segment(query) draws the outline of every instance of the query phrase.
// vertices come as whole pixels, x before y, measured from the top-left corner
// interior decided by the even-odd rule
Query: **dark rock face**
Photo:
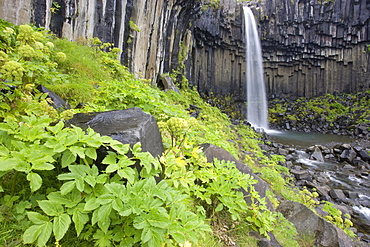
[[[353,92],[364,91],[370,87],[370,76],[369,53],[365,54],[366,44],[370,44],[370,2],[365,0],[307,1],[297,1],[281,0],[277,1],[263,0],[259,11],[255,11],[259,16],[265,72],[269,95],[287,96],[304,96],[309,97],[338,92]]]
[[[241,101],[245,100],[246,90],[245,84],[246,80],[245,69],[246,71],[245,60],[245,49],[243,33],[243,15],[241,5],[236,5],[236,1],[223,1],[222,8],[215,10],[209,8],[205,11],[200,13],[198,19],[194,21],[194,42],[190,64],[190,84],[196,86],[198,90],[208,96],[212,93],[216,95],[233,95],[234,99]]]
[[[161,156],[164,151],[162,140],[155,118],[151,115],[145,113],[139,108],[135,107],[124,110],[118,110],[100,113],[86,113],[88,114],[80,113],[75,115],[68,123],[84,129],[90,127],[102,135],[106,135],[125,144],[133,145],[140,142],[142,147],[142,151],[151,153],[153,157]]]

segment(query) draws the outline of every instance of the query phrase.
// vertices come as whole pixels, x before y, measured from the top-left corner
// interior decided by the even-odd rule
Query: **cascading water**
[[[247,121],[251,123],[252,126],[259,128],[263,128],[264,130],[268,130],[268,111],[263,74],[262,57],[260,41],[257,30],[256,24],[253,13],[249,7],[244,6],[243,9],[244,13],[245,25],[246,58],[246,78],[247,88]]]

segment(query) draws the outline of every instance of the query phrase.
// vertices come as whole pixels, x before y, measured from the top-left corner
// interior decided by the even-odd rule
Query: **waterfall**
[[[245,32],[246,54],[246,79],[247,87],[246,85],[247,95],[247,121],[251,123],[252,126],[266,130],[268,129],[268,111],[263,74],[262,58],[261,47],[256,25],[255,19],[253,14],[249,7],[244,6],[243,9],[244,13],[245,25]]]

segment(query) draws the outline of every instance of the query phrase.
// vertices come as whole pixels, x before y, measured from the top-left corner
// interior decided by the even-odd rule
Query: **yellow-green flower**
[[[23,66],[19,63],[15,61],[8,61],[0,68],[1,78],[5,80],[16,81],[21,81],[23,76],[24,70]]]
[[[35,56],[35,50],[29,45],[20,45],[17,50],[20,55],[25,58],[31,58]]]

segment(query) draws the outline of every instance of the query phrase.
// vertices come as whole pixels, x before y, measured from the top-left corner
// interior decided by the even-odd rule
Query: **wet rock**
[[[346,149],[341,153],[340,158],[343,161],[349,161],[347,162],[352,163],[353,159],[356,157],[356,153],[352,148],[350,149]]]
[[[330,195],[333,199],[338,201],[343,202],[347,201],[347,199],[345,195],[342,190],[338,189],[332,189],[329,193]]]
[[[284,156],[288,155],[289,151],[288,153],[288,150],[281,148],[278,149],[278,154],[280,155],[284,155]]]
[[[355,199],[359,198],[359,194],[357,192],[349,191],[344,191],[344,194],[349,198],[353,200],[354,199]]]
[[[364,161],[368,161],[370,160],[370,156],[369,155],[365,150],[362,150],[358,152],[358,156]]]
[[[324,162],[324,158],[322,154],[321,149],[319,147],[315,147],[314,151],[311,156],[310,158],[313,160],[319,161],[320,162]]]
[[[365,161],[357,159],[354,159],[352,163],[353,165],[359,168],[364,167],[366,167],[368,165]]]
[[[291,161],[287,161],[285,167],[288,167],[286,168],[291,169],[293,166],[293,162]]]
[[[294,175],[297,180],[306,180],[311,181],[312,179],[312,177],[310,173],[308,172],[310,171],[304,170],[300,170],[302,171],[291,169],[290,172]]]
[[[343,169],[352,170],[354,169],[354,167],[348,164],[347,164],[343,166]]]

